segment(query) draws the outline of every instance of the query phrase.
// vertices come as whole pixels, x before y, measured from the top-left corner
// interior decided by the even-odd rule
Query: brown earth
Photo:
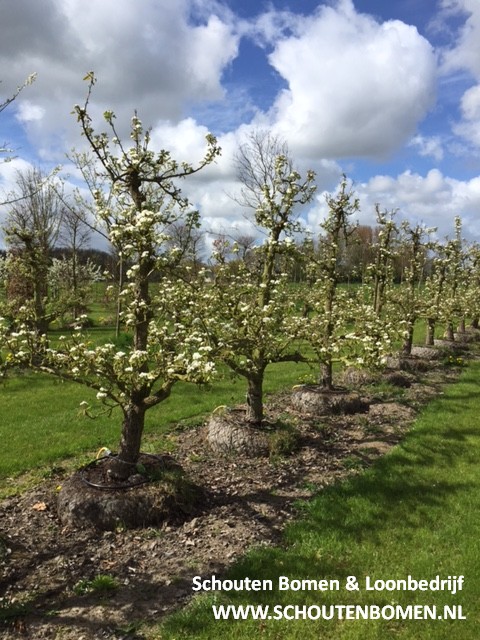
[[[422,382],[414,377],[410,387],[375,393],[372,387],[364,387],[363,396],[370,394],[371,405],[368,413],[346,416],[305,416],[290,409],[288,393],[269,399],[271,421],[289,412],[298,432],[297,449],[286,457],[254,458],[213,454],[206,443],[203,428],[180,431],[173,435],[176,445],[174,455],[192,481],[202,489],[202,499],[191,512],[175,514],[160,526],[141,529],[100,532],[74,529],[61,523],[56,510],[58,487],[67,479],[60,468],[55,476],[19,496],[4,500],[0,505],[0,637],[5,640],[16,638],[63,640],[130,639],[148,638],[148,627],[158,622],[166,614],[186,604],[192,596],[192,578],[196,575],[209,576],[222,573],[237,558],[254,545],[280,544],[285,523],[298,515],[296,503],[309,498],[327,485],[368,466],[401,439],[421,405],[441,390],[443,384],[455,378],[458,371],[439,367],[422,374]],[[115,578],[117,588],[103,593],[90,591],[88,582],[100,574]]]

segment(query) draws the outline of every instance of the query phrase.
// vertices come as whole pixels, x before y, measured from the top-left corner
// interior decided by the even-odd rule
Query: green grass
[[[80,402],[86,400],[96,407],[95,393],[85,387],[30,372],[16,376],[12,374],[0,387],[0,438],[3,446],[0,455],[0,495],[12,493],[19,474],[37,469],[48,474],[47,466],[77,455],[93,455],[103,446],[116,450],[119,439],[121,424],[121,412],[116,410],[112,415],[103,415],[94,420],[84,416],[79,411]],[[174,424],[199,424],[207,414],[220,405],[235,405],[245,400],[246,382],[241,378],[232,378],[227,372],[224,377],[220,377],[209,387],[198,387],[186,384],[178,384],[169,399],[147,413],[144,447],[146,451],[157,451],[172,444],[165,441],[165,436]],[[313,374],[306,364],[282,363],[268,366],[265,383],[265,394],[269,394],[311,378]],[[88,330],[89,339],[96,345],[115,340],[113,327],[96,326]],[[50,336],[53,344],[64,331],[54,330]],[[94,315],[105,311],[104,306],[98,303],[94,306]],[[416,339],[420,341],[423,328],[420,322]]]
[[[83,595],[95,593],[98,594],[108,594],[119,588],[120,584],[117,579],[107,574],[99,574],[91,580],[81,580],[73,586],[73,592],[77,595]]]
[[[121,414],[118,409],[111,415],[103,415],[93,420],[79,412],[79,403],[85,400],[95,406],[99,406],[95,399],[95,392],[80,385],[61,381],[55,378],[30,372],[26,372],[19,375],[11,375],[0,386],[0,440],[2,447],[0,454],[0,495],[4,492],[9,493],[15,483],[5,480],[36,468],[54,464],[76,455],[88,453],[91,457],[103,445],[115,451],[120,437]],[[233,405],[244,401],[246,388],[244,379],[232,379],[228,374],[223,378],[219,378],[209,387],[197,387],[191,384],[179,383],[174,388],[171,397],[147,413],[145,432],[144,451],[157,450],[169,445],[164,438],[174,425],[188,425],[201,423],[205,416],[219,405]],[[283,363],[269,367],[264,390],[267,394],[294,384],[308,371],[308,366],[294,363]]]
[[[27,372],[21,375],[10,377],[0,385],[0,412],[3,417],[0,423],[0,436],[2,443],[2,450],[0,456],[0,478],[34,468],[70,456],[83,449],[101,446],[113,433],[112,424],[107,420],[93,421],[79,415],[79,404],[83,399],[94,400],[94,394],[89,390],[42,375]]]
[[[478,428],[480,363],[476,362],[464,371],[459,381],[426,407],[404,441],[367,471],[322,492],[316,499],[301,505],[303,517],[287,528],[284,547],[255,549],[229,571],[229,578],[271,579],[275,588],[280,575],[298,579],[338,579],[340,591],[301,591],[223,592],[196,598],[191,606],[172,617],[149,637],[166,639],[194,638],[198,640],[220,637],[224,640],[256,638],[275,639],[375,640],[395,638],[418,640],[475,640],[480,626],[480,539],[477,533],[480,515],[480,432]],[[468,620],[389,620],[365,620],[215,621],[210,607],[214,604],[322,605],[375,604],[382,606],[394,603],[405,607],[410,604],[443,605],[461,605]],[[374,580],[401,579],[409,575],[417,579],[465,575],[465,588],[455,596],[443,591],[397,591],[369,592],[364,589],[366,575]],[[347,576],[358,577],[361,590],[353,593],[345,589]]]

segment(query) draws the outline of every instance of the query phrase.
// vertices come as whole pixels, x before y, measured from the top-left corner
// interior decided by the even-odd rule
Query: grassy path
[[[480,626],[480,452],[480,365],[477,361],[465,370],[460,380],[424,409],[405,441],[365,473],[327,490],[303,507],[304,517],[287,529],[285,548],[260,549],[251,553],[231,570],[229,578],[271,579],[273,591],[225,592],[196,599],[190,607],[174,616],[151,636],[157,638],[231,639],[235,638],[365,640],[396,638],[416,640],[477,640]],[[214,621],[212,603],[219,604],[269,605],[271,613],[274,605],[377,605],[381,607],[388,605],[435,605],[440,616],[444,605],[461,605],[466,620],[261,620]],[[409,575],[418,580],[464,575],[464,588],[454,595],[447,590],[407,591],[365,591],[366,576],[373,581],[406,579]],[[339,591],[277,591],[279,575],[300,580],[339,580]],[[347,577],[354,575],[358,580],[360,591],[351,592],[345,589]]]

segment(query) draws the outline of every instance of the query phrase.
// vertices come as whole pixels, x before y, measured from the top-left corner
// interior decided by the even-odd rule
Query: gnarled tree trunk
[[[333,371],[332,362],[328,360],[328,362],[321,364],[320,379],[320,383],[324,388],[329,390],[333,388]]]
[[[256,424],[260,424],[263,420],[263,373],[248,378],[247,401],[247,408],[246,417],[247,421]]]
[[[451,321],[447,323],[445,335],[445,339],[450,341],[454,341],[454,329],[453,324]]]
[[[407,337],[406,337],[402,346],[402,354],[406,356],[412,355],[411,354],[413,343],[413,336],[414,330],[413,323],[409,327],[407,331]]]
[[[139,457],[141,444],[145,421],[145,416],[146,408],[141,404],[129,403],[123,410],[124,416],[122,426],[122,431],[118,455],[113,459],[110,466],[110,471],[113,476],[119,479],[125,479],[135,473],[135,466]]]

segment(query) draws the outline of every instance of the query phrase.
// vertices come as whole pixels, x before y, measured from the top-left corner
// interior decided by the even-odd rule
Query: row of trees
[[[139,455],[146,411],[166,399],[177,381],[209,382],[221,362],[246,381],[249,422],[263,424],[263,381],[267,366],[278,361],[308,361],[324,389],[333,387],[332,364],[337,361],[364,366],[380,366],[396,340],[402,339],[404,354],[411,352],[414,325],[421,316],[427,320],[430,341],[439,322],[452,331],[455,323],[468,316],[477,322],[480,278],[478,247],[464,245],[458,219],[454,239],[435,244],[431,229],[396,222],[394,213],[377,210],[377,224],[370,249],[371,257],[364,269],[362,286],[346,287],[341,283],[346,249],[359,234],[353,220],[360,204],[345,177],[337,194],[327,196],[328,211],[317,238],[295,242],[301,228],[299,212],[315,196],[314,172],[302,176],[296,170],[285,146],[268,133],[256,132],[239,152],[236,163],[243,188],[238,200],[251,211],[256,225],[264,235],[263,245],[254,247],[219,239],[209,265],[194,263],[189,240],[201,222],[180,189],[180,182],[215,161],[220,152],[216,140],[209,135],[204,158],[196,165],[176,162],[167,150],[150,151],[150,137],[137,116],[132,117],[129,146],[119,138],[112,111],[104,114],[108,132],[98,134],[93,128],[88,106],[96,78],[88,74],[89,88],[85,104],[74,109],[92,153],[75,156],[92,194],[96,217],[127,270],[117,292],[123,327],[132,336],[132,347],[117,348],[113,343],[92,346],[80,322],[71,336],[62,337],[54,348],[49,342],[48,335],[35,321],[35,308],[17,309],[14,328],[6,319],[0,325],[0,342],[10,365],[25,366],[95,388],[98,399],[110,408],[119,407],[124,415],[118,455],[111,462],[110,472],[117,477],[128,476]],[[301,266],[304,282],[294,285],[290,276],[294,265]],[[395,269],[400,257],[404,263],[399,284],[394,283]],[[178,228],[183,241],[171,241]],[[18,237],[18,229],[12,230],[10,237]]]
[[[84,209],[68,205],[61,188],[61,182],[34,168],[24,172],[17,172],[16,189],[8,195],[9,204],[5,209],[7,218],[1,230],[8,251],[0,260],[0,286],[4,291],[6,306],[3,313],[12,319],[17,317],[20,309],[27,308],[33,324],[40,333],[46,332],[53,320],[67,316],[72,320],[85,308],[91,283],[100,278],[99,269],[85,252],[90,242],[91,227]]]

